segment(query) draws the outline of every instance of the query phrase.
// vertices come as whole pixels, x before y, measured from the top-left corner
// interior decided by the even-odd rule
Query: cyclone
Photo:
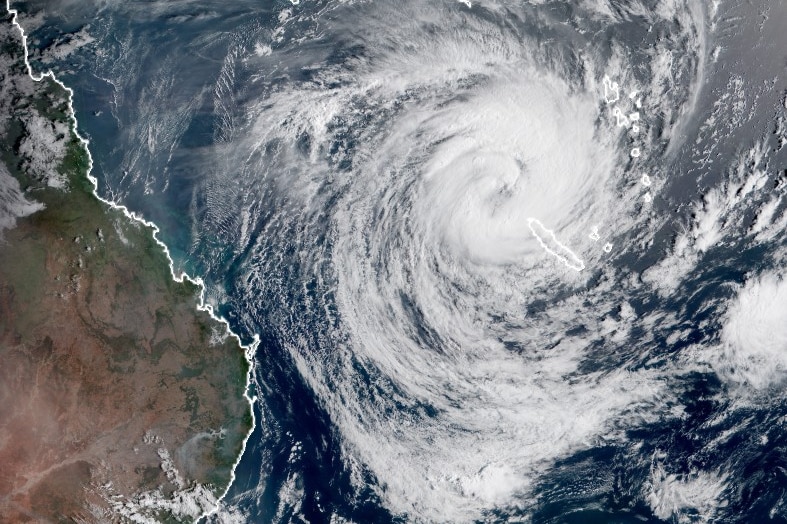
[[[665,395],[658,373],[586,364],[598,357],[599,319],[620,303],[607,274],[609,256],[589,234],[602,226],[605,240],[640,235],[653,216],[643,210],[630,150],[635,139],[615,124],[612,108],[604,98],[604,78],[611,74],[632,91],[654,82],[655,106],[683,102],[662,98],[657,79],[630,75],[622,64],[637,57],[617,48],[607,57],[576,27],[557,41],[551,13],[528,7],[510,27],[501,22],[512,13],[490,7],[482,16],[471,16],[461,5],[360,5],[321,14],[322,35],[261,59],[260,71],[272,60],[302,59],[300,79],[286,72],[273,79],[260,72],[259,82],[268,82],[265,96],[248,106],[248,128],[219,155],[233,163],[244,157],[242,190],[265,199],[266,214],[244,216],[243,231],[260,231],[237,240],[252,247],[244,259],[244,296],[277,297],[291,312],[267,319],[334,424],[357,487],[374,477],[375,492],[394,514],[425,521],[465,521],[504,511],[527,511],[539,478],[559,458],[601,442],[622,439],[622,420],[653,418],[655,401]],[[637,147],[657,155],[661,145],[645,131]],[[599,29],[610,21],[604,14],[591,11]],[[217,172],[236,173],[232,165],[220,163]]]

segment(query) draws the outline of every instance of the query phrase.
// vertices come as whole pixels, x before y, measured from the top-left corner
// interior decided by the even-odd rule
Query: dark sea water
[[[74,91],[80,129],[90,140],[100,192],[158,224],[177,268],[205,278],[207,299],[246,341],[259,337],[252,388],[257,424],[215,522],[785,522],[787,318],[785,216],[785,28],[787,7],[778,2],[609,1],[479,2],[302,2],[14,2],[35,39],[35,68],[53,68]],[[570,252],[584,263],[577,273],[559,255]],[[619,99],[611,102],[610,82],[619,83]]]

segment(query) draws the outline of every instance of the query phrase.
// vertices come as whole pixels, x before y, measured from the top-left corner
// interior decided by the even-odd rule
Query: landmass
[[[253,420],[246,394],[249,366],[244,347],[210,313],[198,309],[201,291],[195,283],[173,280],[169,259],[149,227],[97,198],[88,175],[89,154],[76,132],[67,90],[49,77],[36,83],[28,74],[21,35],[8,14],[0,19],[0,296],[0,522],[193,521],[212,508],[229,484]]]

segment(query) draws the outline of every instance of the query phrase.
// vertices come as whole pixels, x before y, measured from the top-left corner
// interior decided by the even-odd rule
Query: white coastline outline
[[[199,300],[196,307],[198,311],[207,312],[212,319],[225,325],[228,336],[234,338],[243,350],[248,366],[244,395],[251,411],[252,425],[243,441],[242,448],[232,467],[229,482],[223,493],[216,500],[214,507],[195,518],[195,522],[199,522],[208,517],[217,513],[223,500],[236,480],[236,470],[245,452],[247,443],[257,424],[254,407],[257,397],[249,397],[252,373],[255,367],[253,358],[260,341],[258,334],[254,334],[254,339],[251,344],[245,345],[237,334],[233,332],[228,321],[224,318],[214,313],[213,307],[205,302],[205,285],[202,277],[192,277],[182,270],[178,276],[174,270],[174,262],[167,246],[158,236],[160,229],[156,224],[131,211],[125,206],[104,198],[98,194],[98,181],[91,173],[94,163],[89,147],[89,141],[79,133],[77,116],[73,105],[74,91],[59,80],[51,69],[36,76],[29,61],[29,53],[26,32],[18,21],[19,11],[11,7],[11,0],[6,0],[6,11],[12,17],[11,22],[20,32],[24,54],[24,62],[29,76],[34,82],[39,82],[48,77],[68,93],[68,103],[69,115],[75,135],[82,145],[88,157],[87,177],[93,185],[93,195],[100,201],[112,208],[121,211],[129,220],[138,222],[151,229],[153,239],[162,249],[167,259],[171,276],[174,281],[180,283],[187,281],[199,287]]]
[[[531,217],[527,219],[529,228],[544,250],[548,253],[559,259],[564,265],[573,270],[579,272],[585,269],[585,264],[572,250],[559,241],[553,231],[547,228],[538,219]],[[552,236],[552,240],[562,249],[571,255],[577,263],[572,263],[567,257],[551,249],[543,240],[533,227],[534,222],[538,224],[542,229],[546,231]]]
[[[620,98],[620,87],[618,83],[614,81],[612,81],[608,75],[605,75],[603,79],[604,94],[605,100],[607,104],[613,104],[617,102]]]

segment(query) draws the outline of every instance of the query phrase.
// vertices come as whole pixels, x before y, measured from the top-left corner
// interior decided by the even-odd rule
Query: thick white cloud
[[[730,382],[747,386],[756,390],[761,390],[784,380],[787,376],[787,282],[782,274],[767,273],[757,278],[749,281],[741,290],[729,308],[722,334],[723,343],[721,351],[717,358],[717,363],[722,376]]]
[[[711,522],[717,509],[723,502],[723,493],[727,485],[727,477],[722,474],[699,471],[693,471],[687,475],[680,475],[667,472],[661,464],[655,463],[651,469],[650,479],[645,486],[645,496],[653,512],[658,518],[680,523],[699,522]]]
[[[33,201],[28,200],[22,192],[17,180],[10,175],[4,165],[0,162],[0,242],[2,239],[3,231],[11,228],[15,226],[17,218],[27,216],[43,208],[43,204]]]
[[[311,82],[284,84],[248,111],[255,121],[242,150],[226,157],[252,159],[255,185],[285,195],[291,206],[275,218],[283,223],[297,223],[285,242],[300,246],[303,267],[318,258],[331,263],[331,299],[308,304],[338,320],[322,334],[309,321],[285,327],[281,337],[307,381],[329,413],[359,486],[368,483],[363,467],[375,474],[379,496],[393,512],[418,520],[459,522],[482,517],[486,509],[524,504],[538,479],[558,458],[604,441],[626,438],[617,428],[660,417],[666,391],[658,371],[617,369],[594,373],[581,369],[595,339],[625,338],[625,321],[600,320],[601,312],[620,308],[619,284],[608,278],[590,297],[574,292],[557,299],[557,290],[580,289],[594,270],[603,271],[601,245],[588,238],[593,224],[619,234],[639,222],[638,199],[620,195],[631,150],[622,144],[604,96],[603,74],[619,76],[592,56],[581,56],[581,68],[551,63],[539,55],[538,46],[480,18],[461,18],[462,31],[455,31],[443,10],[413,3],[405,15],[388,13],[389,6],[371,8],[361,28],[341,27],[343,40],[361,32],[364,50],[343,64],[315,66]],[[315,233],[303,228],[329,221],[330,249],[313,249]],[[271,281],[269,269],[251,267],[248,280],[250,296]],[[547,303],[544,314],[526,312],[535,300]],[[574,338],[565,333],[580,324],[588,331]],[[347,173],[334,167],[347,157],[353,161]],[[275,243],[274,232],[258,239],[265,244]],[[386,22],[394,15],[401,21],[395,27]],[[547,252],[534,232],[557,254]],[[576,252],[578,263],[562,246]],[[631,320],[632,308],[620,312]]]

